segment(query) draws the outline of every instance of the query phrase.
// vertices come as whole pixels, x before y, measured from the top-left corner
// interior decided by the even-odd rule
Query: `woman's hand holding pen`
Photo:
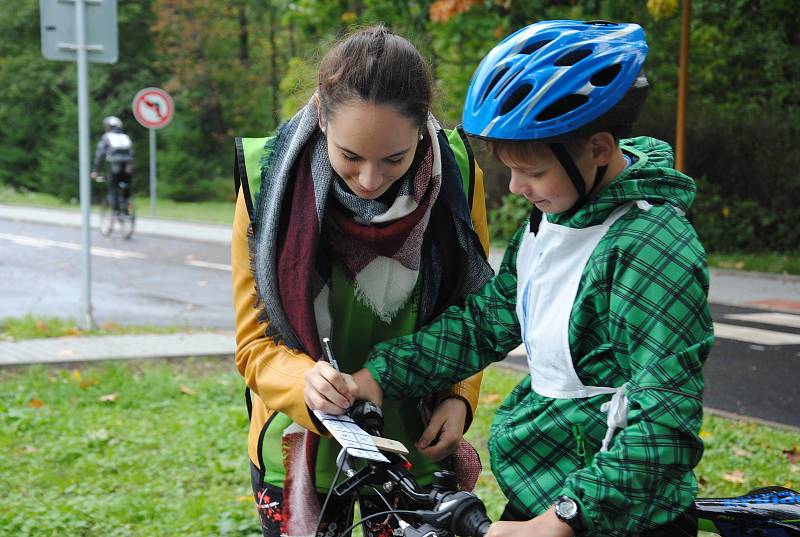
[[[330,363],[323,361],[317,361],[314,367],[305,374],[304,398],[308,407],[313,410],[318,410],[329,414],[338,415],[345,413],[359,395],[359,387],[349,374],[340,373]]]

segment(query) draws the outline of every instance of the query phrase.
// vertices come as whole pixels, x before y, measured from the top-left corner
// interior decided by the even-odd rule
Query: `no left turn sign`
[[[159,88],[153,87],[141,89],[133,99],[132,108],[135,119],[143,126],[150,129],[159,129],[165,127],[172,119],[174,112],[174,107],[172,99],[167,92]]]

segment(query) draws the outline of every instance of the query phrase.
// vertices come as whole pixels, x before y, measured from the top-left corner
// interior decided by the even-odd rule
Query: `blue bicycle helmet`
[[[546,141],[562,139],[602,120],[606,123],[599,126],[629,126],[633,124],[646,94],[647,80],[641,72],[648,50],[643,29],[637,24],[590,21],[555,20],[535,23],[510,35],[489,52],[474,74],[467,93],[463,115],[463,128],[469,135],[492,140],[529,140]],[[631,103],[626,103],[624,99],[633,88],[637,94]]]

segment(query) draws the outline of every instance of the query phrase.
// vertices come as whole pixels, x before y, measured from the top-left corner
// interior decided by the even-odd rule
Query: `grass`
[[[716,254],[712,253],[708,255],[708,261],[709,267],[715,268],[739,270],[784,274],[800,275],[800,251],[796,252],[778,253],[768,253]]]
[[[171,362],[146,362],[102,365],[79,370],[32,367],[0,372],[0,487],[4,498],[0,505],[0,526],[10,535],[152,536],[258,536],[260,532],[251,497],[245,448],[247,425],[241,379],[230,362],[188,360]],[[772,483],[790,487],[799,481],[797,434],[751,423],[706,416],[702,434],[708,448],[698,469],[702,496],[732,495]],[[494,367],[486,371],[479,409],[467,438],[480,450],[485,467],[477,490],[492,517],[498,517],[505,503],[489,470],[486,443],[492,414],[521,374]]]
[[[177,202],[172,200],[158,199],[156,205],[156,213],[158,218],[192,221],[206,223],[230,225],[233,219],[235,203],[230,201]],[[4,185],[0,185],[0,203],[12,205],[16,205],[66,209],[76,211],[80,209],[79,202],[75,200],[69,201],[62,200],[51,195],[33,192],[21,192]],[[136,196],[134,199],[139,217],[150,217],[150,204],[148,196]]]
[[[140,334],[160,334],[175,333],[181,331],[191,331],[188,327],[144,325],[125,326],[114,323],[105,323],[92,330],[83,330],[74,319],[68,318],[34,316],[30,313],[20,317],[8,317],[0,320],[0,341],[14,341],[30,339],[62,337],[67,336],[88,336],[111,335]]]

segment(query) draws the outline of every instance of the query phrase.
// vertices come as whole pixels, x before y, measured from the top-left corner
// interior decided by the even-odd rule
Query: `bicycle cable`
[[[337,470],[334,476],[331,484],[329,488],[322,506],[320,512],[317,525],[316,526],[315,535],[319,534],[320,527],[324,514],[326,508],[329,502],[331,495],[341,473],[341,471],[344,466],[346,458],[346,451],[345,456],[341,458],[341,462],[337,460]]]
[[[343,536],[358,526],[375,517],[382,516],[389,514],[394,514],[396,517],[398,513],[399,514],[418,515],[417,511],[405,510],[394,510],[390,510],[377,512],[362,518],[358,521],[352,524],[347,528],[340,533],[339,532],[339,536]]]
[[[370,487],[375,493],[383,502],[387,507],[388,509],[393,510],[394,510],[394,508],[389,502],[381,493],[376,487],[372,486],[373,487]],[[395,514],[395,518],[400,522],[401,521],[400,517]]]

